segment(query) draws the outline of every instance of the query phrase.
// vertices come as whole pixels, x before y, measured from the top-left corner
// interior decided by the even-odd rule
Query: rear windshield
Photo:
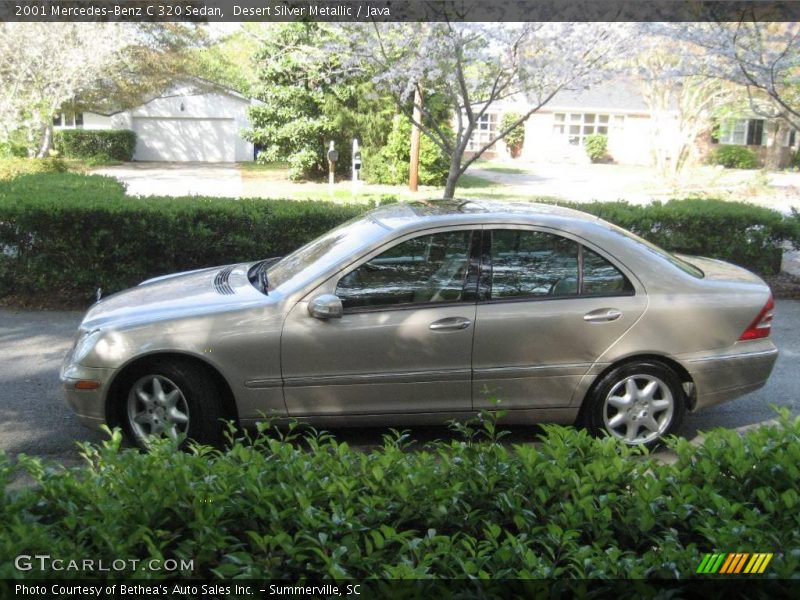
[[[624,229],[612,224],[611,226],[617,231],[641,246],[647,251],[656,255],[666,260],[684,272],[696,278],[700,279],[704,277],[704,272],[694,265],[642,238]]]

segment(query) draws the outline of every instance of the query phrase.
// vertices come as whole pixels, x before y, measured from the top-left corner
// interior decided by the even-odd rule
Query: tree
[[[643,97],[650,111],[651,134],[655,166],[659,173],[665,177],[678,175],[688,161],[699,135],[708,130],[715,113],[741,96],[741,90],[731,83],[709,78],[703,69],[707,68],[705,57],[699,49],[685,43],[653,38],[641,43],[642,50],[634,60],[634,64]]]
[[[657,25],[656,32],[666,37],[691,44],[701,49],[704,54],[706,66],[703,71],[703,76],[739,84],[745,87],[753,112],[768,118],[781,118],[800,130],[800,23],[760,22],[754,8],[749,8],[738,22]]]
[[[420,107],[422,119],[417,125],[451,159],[443,197],[452,199],[459,178],[473,162],[495,143],[524,122],[563,89],[588,85],[603,75],[606,68],[631,46],[630,37],[637,29],[623,24],[561,23],[374,23],[344,25],[347,44],[336,49],[349,58],[342,65],[347,69],[368,75],[378,90],[389,94],[398,110],[413,120],[413,97],[416,86],[422,86],[429,97],[432,93],[445,97],[454,109],[454,130],[442,126],[431,114],[427,103]],[[483,118],[496,103],[515,96],[524,96],[531,108],[521,113],[518,119],[497,131],[486,144],[466,156],[471,137]]]
[[[25,130],[30,156],[45,157],[51,148],[53,118],[66,103],[95,108],[100,112],[109,107],[120,110],[140,103],[149,93],[173,82],[179,61],[175,60],[174,49],[186,46],[197,28],[176,24],[157,24],[135,25],[120,23],[27,23],[0,23],[0,107],[0,133],[6,140],[11,133],[20,129]]]
[[[258,53],[258,83],[253,87],[254,95],[262,102],[249,111],[253,127],[246,136],[261,148],[259,160],[268,162],[285,161],[289,163],[289,176],[293,179],[321,177],[325,174],[328,164],[326,156],[329,141],[334,140],[339,153],[338,165],[342,171],[349,170],[353,137],[358,137],[363,148],[376,149],[385,143],[392,126],[393,105],[377,95],[369,80],[357,72],[348,77],[334,77],[341,74],[340,57],[328,48],[340,42],[338,30],[320,23],[280,23],[269,29]]]

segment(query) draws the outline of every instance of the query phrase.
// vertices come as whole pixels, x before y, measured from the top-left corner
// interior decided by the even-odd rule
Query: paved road
[[[58,379],[58,371],[62,357],[68,351],[81,315],[74,312],[35,312],[0,310],[0,449],[12,454],[24,452],[70,462],[79,456],[75,441],[100,441],[103,435],[82,427],[62,400]],[[800,363],[800,301],[778,300],[773,338],[782,352],[770,381],[763,389],[739,399],[687,417],[681,431],[684,436],[693,437],[699,429],[704,430],[719,426],[733,428],[769,419],[775,416],[768,404],[790,407],[794,414],[800,413],[800,387],[797,367]],[[359,431],[336,431],[337,436],[357,445],[379,444],[385,430],[370,429]],[[449,433],[445,428],[420,428],[412,431],[413,438],[421,441],[448,437]],[[531,430],[527,428],[513,428],[512,441],[531,440]]]

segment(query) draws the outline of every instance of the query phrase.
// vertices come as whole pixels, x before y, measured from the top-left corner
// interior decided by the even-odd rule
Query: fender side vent
[[[235,293],[229,283],[229,279],[230,275],[235,268],[231,266],[223,269],[214,277],[214,287],[217,293],[224,295],[232,295]]]

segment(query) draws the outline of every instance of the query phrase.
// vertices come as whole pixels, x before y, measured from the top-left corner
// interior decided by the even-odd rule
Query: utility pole
[[[419,159],[420,151],[420,130],[416,123],[421,123],[422,119],[422,103],[421,84],[417,83],[415,87],[413,117],[410,142],[410,155],[409,190],[415,193],[418,189]]]

